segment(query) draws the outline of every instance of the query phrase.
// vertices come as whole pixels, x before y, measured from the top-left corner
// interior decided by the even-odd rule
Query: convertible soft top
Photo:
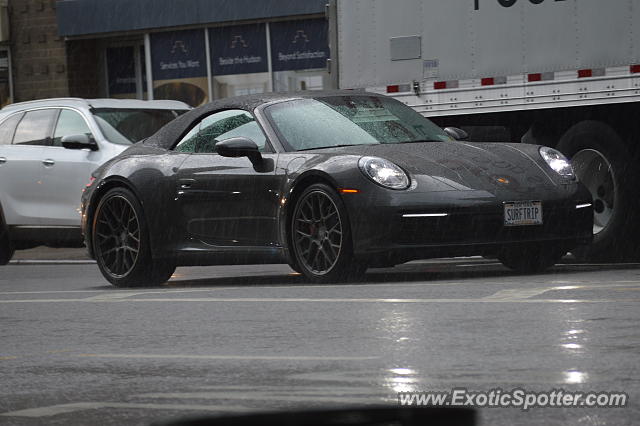
[[[270,102],[296,99],[315,98],[319,98],[331,96],[360,96],[365,95],[372,96],[376,96],[376,94],[366,92],[350,91],[302,91],[300,92],[278,93],[268,93],[248,95],[217,100],[194,109],[180,116],[166,125],[153,135],[144,141],[144,145],[167,149],[171,148],[171,145],[189,130],[189,126],[215,111],[223,109],[240,109],[251,111],[260,105]]]

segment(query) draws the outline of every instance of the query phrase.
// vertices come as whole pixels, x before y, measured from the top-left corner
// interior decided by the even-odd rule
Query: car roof
[[[251,111],[263,104],[299,99],[315,99],[333,96],[371,96],[382,97],[383,95],[362,91],[341,90],[343,91],[311,91],[271,93],[254,94],[220,99],[196,108],[180,116],[166,125],[153,135],[143,142],[146,145],[169,149],[174,141],[186,132],[193,122],[197,121],[217,110],[230,109],[240,109]]]
[[[50,99],[45,99],[22,102],[10,104],[2,108],[1,112],[8,112],[36,107],[61,107],[65,106],[69,107],[86,108],[106,108],[129,109],[161,109],[184,110],[192,108],[184,102],[169,100],[158,100],[148,101],[132,99],[93,99],[71,98],[52,98]]]

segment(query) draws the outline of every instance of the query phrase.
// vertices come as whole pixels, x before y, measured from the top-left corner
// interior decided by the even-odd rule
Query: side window
[[[56,116],[57,110],[53,109],[43,109],[43,110],[28,111],[18,125],[15,133],[13,142],[14,144],[37,145],[47,145],[51,132],[52,126]]]
[[[267,150],[266,138],[260,127],[251,114],[243,110],[227,110],[215,113],[205,118],[180,141],[174,150],[179,152],[200,153],[215,153],[215,146],[218,142],[235,137],[246,137],[254,141],[258,146],[261,152]]]
[[[66,109],[62,109],[60,113],[54,134],[52,146],[62,146],[61,139],[65,136],[83,134],[92,137],[91,131],[82,116],[78,112]]]
[[[21,112],[17,114],[13,115],[4,121],[0,126],[0,145],[11,144],[16,128],[16,126],[19,122],[23,115]]]

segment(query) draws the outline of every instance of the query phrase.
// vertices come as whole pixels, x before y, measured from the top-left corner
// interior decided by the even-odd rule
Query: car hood
[[[329,151],[335,153],[368,156],[376,156],[390,160],[406,170],[415,179],[427,186],[429,190],[484,190],[492,192],[501,189],[539,189],[543,186],[555,186],[560,182],[550,169],[546,168],[538,154],[538,146],[525,144],[442,142],[426,142],[421,143],[366,145],[334,148]]]

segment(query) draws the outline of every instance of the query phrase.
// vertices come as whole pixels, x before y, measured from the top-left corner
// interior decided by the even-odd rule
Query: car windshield
[[[111,142],[126,145],[134,143],[146,138],[153,134],[166,124],[187,110],[151,109],[130,109],[102,108],[92,110],[96,120],[105,138]]]
[[[265,110],[267,115],[289,151],[297,151],[351,145],[391,144],[421,142],[439,142],[452,141],[452,138],[436,125],[410,108],[395,100],[376,96],[333,96],[314,99],[299,99],[272,105]]]

